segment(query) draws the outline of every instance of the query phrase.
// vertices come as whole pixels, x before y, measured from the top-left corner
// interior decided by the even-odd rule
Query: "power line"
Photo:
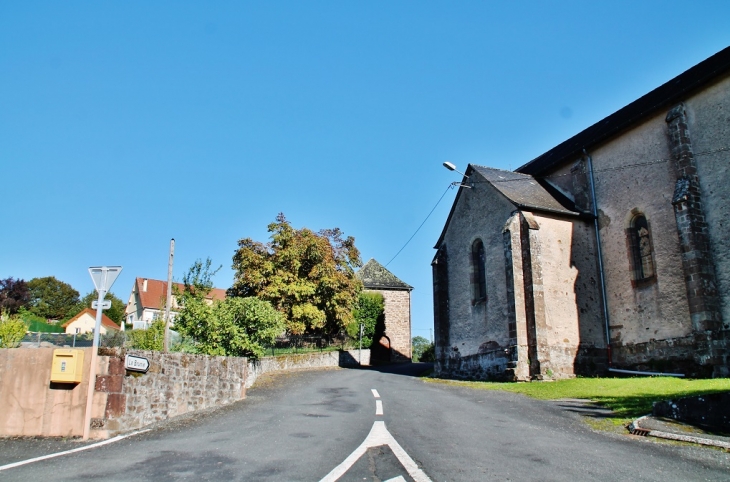
[[[406,242],[403,246],[391,259],[385,266],[386,267],[397,257],[410,242],[412,240],[434,211],[444,197],[448,191],[454,187],[454,185],[450,184],[441,196],[437,202],[428,214],[424,220],[419,226],[413,234]]]
[[[615,171],[651,165],[665,162],[674,161],[675,159],[667,158],[669,159],[659,159],[637,163],[601,169],[596,169],[592,172],[597,173]],[[410,238],[406,242],[401,248],[385,266],[386,267],[400,254],[415,236],[431,215],[449,190],[454,188],[459,183],[457,182],[449,185],[432,209]],[[526,175],[523,177],[510,179],[490,180],[474,180],[470,179],[470,183],[493,183],[523,181],[534,181],[536,178]],[[694,154],[695,157],[713,154],[721,152],[730,151],[730,147],[725,147],[714,150],[700,152]],[[542,177],[545,179],[571,175],[570,173],[566,173]],[[506,171],[512,174],[520,174],[510,171]]]

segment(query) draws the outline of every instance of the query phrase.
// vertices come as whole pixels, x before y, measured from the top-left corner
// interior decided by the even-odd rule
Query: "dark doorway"
[[[385,364],[391,362],[391,344],[390,340],[387,336],[383,335],[376,339],[371,349],[371,364]]]

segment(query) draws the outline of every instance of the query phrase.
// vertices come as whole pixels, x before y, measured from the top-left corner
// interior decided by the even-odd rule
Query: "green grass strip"
[[[658,401],[730,391],[730,378],[697,380],[668,377],[634,377],[632,378],[579,378],[546,382],[512,383],[482,382],[461,382],[431,379],[429,381],[451,384],[486,390],[500,390],[523,394],[540,400],[553,400],[570,398],[590,400],[614,411],[616,417],[622,418],[637,417],[650,413],[653,402]]]

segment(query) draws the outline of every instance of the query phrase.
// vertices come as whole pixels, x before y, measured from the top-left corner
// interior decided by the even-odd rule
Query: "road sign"
[[[102,310],[110,309],[111,307],[111,300],[104,300],[101,306]],[[98,307],[98,299],[94,301],[93,300],[91,305],[92,309],[97,309]]]
[[[122,270],[122,266],[113,266],[109,267],[103,266],[105,267],[90,267],[89,272],[96,288],[97,292],[103,291],[105,292],[109,290]]]
[[[125,369],[127,370],[141,372],[145,373],[149,370],[150,364],[148,359],[143,357],[136,356],[130,355],[125,355]]]
[[[89,373],[89,380],[96,380],[96,366],[102,317],[102,312],[107,302],[104,300],[105,296],[122,270],[122,266],[101,267],[90,267],[89,272],[91,276],[98,294],[94,335],[92,347],[92,354],[91,365]],[[88,387],[86,407],[84,421],[83,440],[88,440],[90,432],[92,403],[95,383],[88,383]],[[146,366],[149,367],[148,361]]]

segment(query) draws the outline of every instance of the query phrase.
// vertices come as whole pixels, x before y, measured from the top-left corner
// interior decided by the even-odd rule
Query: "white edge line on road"
[[[432,482],[430,478],[426,475],[387,430],[383,421],[375,421],[370,431],[364,442],[354,450],[355,451],[323,478],[320,482],[335,482],[347,472],[363,454],[365,454],[368,448],[388,445],[401,463],[415,482]]]
[[[383,405],[382,400],[376,400],[376,415],[383,415]]]
[[[380,396],[377,390],[375,389],[371,389],[372,393],[375,398],[380,398]]]
[[[125,438],[140,434],[151,430],[147,429],[145,430],[139,431],[124,435],[117,436],[113,438],[104,441],[70,450],[47,455],[30,459],[9,464],[0,467],[0,471],[36,462],[61,456],[83,451],[109,444],[119,441]]]

